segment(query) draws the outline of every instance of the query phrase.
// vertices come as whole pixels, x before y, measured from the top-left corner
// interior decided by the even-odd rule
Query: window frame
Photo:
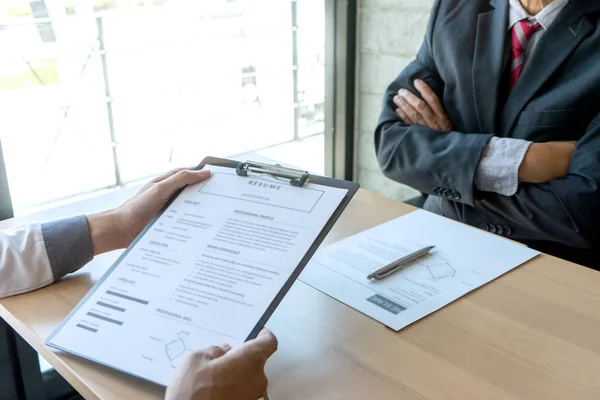
[[[357,0],[325,0],[326,31],[325,94],[325,167],[326,175],[340,179],[355,180],[355,146],[356,66]]]

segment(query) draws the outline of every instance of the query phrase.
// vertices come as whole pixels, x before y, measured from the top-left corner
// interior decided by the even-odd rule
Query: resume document
[[[264,177],[238,177],[233,169],[208,165],[214,176],[208,181],[186,188],[125,253],[47,341],[49,345],[166,386],[180,359],[192,350],[227,343],[235,347],[246,340],[277,295],[293,273],[346,195],[348,190],[313,184],[300,188],[291,186],[288,182]]]
[[[419,210],[342,240],[319,250],[301,275],[300,280],[397,331],[426,316],[537,256],[538,252],[521,245],[422,210]],[[404,267],[396,273],[382,280],[370,280],[366,277],[372,272],[422,248],[434,245],[435,249],[431,253]]]

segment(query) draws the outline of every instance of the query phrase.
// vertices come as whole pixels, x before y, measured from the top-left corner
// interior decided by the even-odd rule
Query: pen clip
[[[282,178],[290,180],[290,185],[297,187],[303,187],[309,180],[310,176],[308,172],[284,167],[280,165],[272,165],[250,161],[240,162],[236,169],[237,176],[248,176],[249,173],[253,173],[261,175],[269,175],[276,178]]]
[[[400,270],[410,265],[411,264],[406,264],[408,265],[402,265],[388,271],[384,273],[378,275],[374,275],[373,278],[375,280],[381,280],[386,278],[389,276],[394,274]]]

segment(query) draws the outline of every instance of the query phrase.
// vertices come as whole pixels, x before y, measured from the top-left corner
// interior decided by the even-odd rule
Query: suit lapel
[[[523,109],[543,85],[569,56],[579,44],[593,29],[592,25],[584,14],[585,10],[581,6],[585,3],[571,0],[547,31],[542,37],[530,59],[526,61],[525,67],[521,76],[509,96],[502,114],[501,123],[501,131],[504,137],[508,135]]]
[[[474,95],[478,121],[481,132],[495,133],[496,120],[498,109],[498,92],[503,70],[508,20],[508,1],[500,0],[491,0],[490,5],[494,8],[490,11],[481,13],[478,17],[473,66],[473,81]]]

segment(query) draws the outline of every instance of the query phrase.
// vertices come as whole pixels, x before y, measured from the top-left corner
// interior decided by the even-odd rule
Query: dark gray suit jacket
[[[589,265],[599,261],[600,249],[600,0],[571,0],[541,39],[526,66],[517,85],[504,102],[501,95],[505,73],[508,29],[508,0],[437,0],[433,8],[425,40],[415,60],[390,85],[385,95],[383,110],[375,134],[376,150],[380,166],[386,176],[430,195],[425,208],[446,216],[526,243],[545,251]],[[544,184],[521,184],[518,193],[511,197],[478,191],[474,184],[474,177],[483,149],[492,135],[525,139],[534,142],[577,140],[578,144],[567,177]],[[392,99],[401,87],[418,94],[411,82],[420,77],[439,94],[456,132],[441,132],[418,125],[409,127],[398,119]]]

